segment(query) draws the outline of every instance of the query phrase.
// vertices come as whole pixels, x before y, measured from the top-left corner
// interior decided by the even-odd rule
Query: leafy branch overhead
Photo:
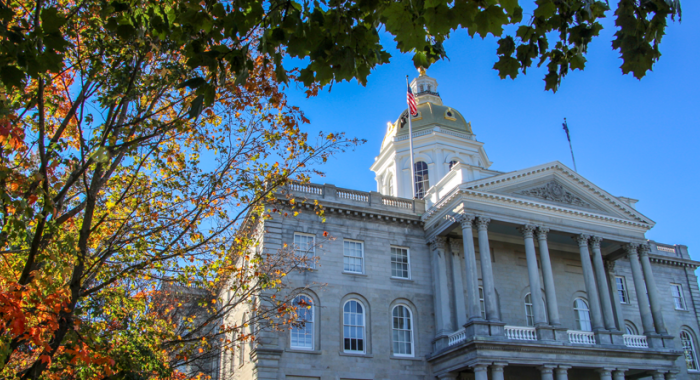
[[[125,44],[157,40],[169,41],[181,46],[188,66],[193,70],[207,70],[207,76],[186,85],[196,88],[199,97],[194,106],[212,104],[221,71],[232,71],[242,84],[252,67],[251,48],[264,55],[267,63],[274,65],[277,80],[286,83],[288,79],[282,62],[285,56],[300,58],[305,62],[297,78],[306,86],[356,79],[364,85],[372,67],[389,62],[390,55],[380,41],[380,31],[384,28],[393,38],[400,52],[412,53],[416,67],[426,67],[447,56],[442,44],[454,30],[465,29],[472,36],[499,36],[498,61],[494,66],[502,78],[515,77],[536,62],[549,68],[545,78],[547,89],[555,90],[570,69],[584,69],[588,44],[602,29],[599,19],[610,13],[609,3],[595,0],[541,0],[531,1],[509,0],[388,0],[355,2],[340,0],[274,0],[263,2],[256,0],[237,0],[226,2],[212,0],[163,3],[146,0],[104,0],[96,11],[106,28]],[[34,29],[29,24],[13,23],[18,4],[11,2],[0,2],[0,55],[0,80],[7,86],[19,86],[27,78],[62,70],[62,57],[68,45],[66,39],[76,35],[76,31],[65,26],[67,19],[74,17],[57,3],[44,8],[41,13],[41,27]],[[622,70],[640,79],[660,57],[658,46],[669,18],[680,17],[680,0],[619,0],[614,11],[616,32],[612,47],[619,51],[623,60]],[[504,26],[518,26],[515,35],[504,35]],[[260,43],[253,47],[251,37],[260,32]],[[535,10],[524,17],[523,8]],[[198,114],[199,107],[192,107],[192,115]]]

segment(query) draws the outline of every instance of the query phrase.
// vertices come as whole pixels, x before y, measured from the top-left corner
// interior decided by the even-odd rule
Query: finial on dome
[[[420,67],[418,68],[419,76],[425,76],[426,74],[426,69],[424,67]]]

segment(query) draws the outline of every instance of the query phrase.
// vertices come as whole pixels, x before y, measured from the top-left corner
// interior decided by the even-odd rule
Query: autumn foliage
[[[272,298],[283,289],[282,278],[299,264],[293,252],[255,253],[257,226],[269,215],[263,204],[275,201],[274,191],[290,179],[305,180],[313,163],[325,161],[328,156],[355,143],[336,133],[311,139],[299,127],[307,120],[298,108],[288,104],[270,53],[259,50],[261,30],[250,26],[245,38],[218,39],[217,44],[246,51],[245,57],[216,58],[212,46],[192,44],[207,28],[187,28],[183,18],[212,17],[217,3],[160,2],[40,1],[0,2],[0,185],[0,377],[13,379],[178,378],[197,376],[197,364],[216,356],[218,351],[255,338],[252,333],[238,332],[242,326],[226,323],[226,314],[242,303],[253,312],[244,324],[285,325],[295,311]],[[193,68],[192,59],[212,59],[217,63]],[[251,303],[249,295],[262,289],[268,298]],[[228,296],[224,305],[215,302],[224,291]],[[297,72],[292,71],[283,74],[294,82]]]

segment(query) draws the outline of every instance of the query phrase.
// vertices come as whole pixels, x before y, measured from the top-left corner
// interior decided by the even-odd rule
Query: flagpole
[[[411,116],[410,105],[407,104],[407,114],[409,130],[409,136],[410,158],[410,166],[412,189],[412,199],[416,197],[415,190],[416,192],[415,185],[415,173],[413,153],[412,129],[411,122]],[[410,87],[408,79],[410,77],[406,74],[406,79],[407,87]]]
[[[568,125],[566,118],[564,118],[564,129],[566,132],[568,141],[570,146],[570,150],[574,167],[574,170],[577,172],[576,162],[575,159],[571,141],[569,132]]]

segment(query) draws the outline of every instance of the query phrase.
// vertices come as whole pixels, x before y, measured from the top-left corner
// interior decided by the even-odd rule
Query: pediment
[[[550,163],[514,172],[506,173],[484,179],[469,182],[464,184],[467,188],[481,192],[497,194],[513,198],[578,210],[644,223],[653,226],[654,222],[624,202],[584,178],[574,171],[559,162]]]

